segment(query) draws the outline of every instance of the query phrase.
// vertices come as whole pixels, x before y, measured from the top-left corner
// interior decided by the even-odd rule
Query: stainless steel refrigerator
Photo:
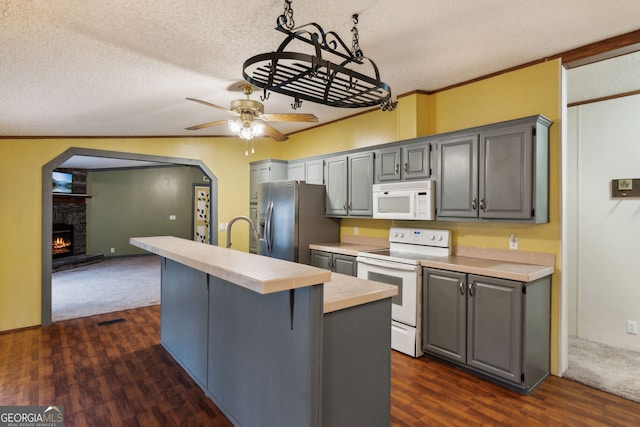
[[[260,237],[257,250],[258,254],[300,263],[309,264],[310,260],[309,244],[314,243],[339,242],[339,223],[337,219],[325,217],[325,186],[307,183],[295,180],[264,183],[258,185],[258,226]]]

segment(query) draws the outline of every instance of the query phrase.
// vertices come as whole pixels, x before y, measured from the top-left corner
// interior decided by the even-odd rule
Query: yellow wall
[[[0,235],[3,242],[11,242],[11,246],[0,244],[0,331],[40,324],[41,178],[42,166],[70,147],[78,147],[187,158],[201,159],[219,179],[219,222],[226,222],[235,215],[248,214],[248,162],[265,158],[296,159],[450,131],[542,113],[554,122],[551,128],[550,151],[550,223],[541,225],[481,223],[433,222],[412,225],[453,230],[454,244],[508,249],[508,235],[513,232],[518,237],[520,250],[552,253],[557,255],[556,272],[559,268],[560,226],[560,159],[559,155],[561,63],[558,59],[431,95],[415,94],[401,98],[398,108],[392,112],[375,111],[295,134],[285,143],[274,143],[263,140],[256,143],[256,155],[244,157],[244,145],[236,139],[218,138],[114,139],[36,139],[0,140]],[[392,221],[344,219],[341,228],[342,235],[353,234],[353,227],[358,226],[360,235],[386,238],[389,225],[409,225]],[[557,357],[559,273],[552,277],[552,372],[557,372]],[[249,239],[245,229],[234,230],[234,242],[238,242],[238,249],[247,249],[240,243]],[[225,245],[227,235],[219,233],[219,245]]]

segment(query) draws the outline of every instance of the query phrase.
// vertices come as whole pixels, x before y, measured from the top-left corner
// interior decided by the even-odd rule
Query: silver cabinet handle
[[[404,166],[404,172],[407,172],[408,170],[408,163],[405,163]]]
[[[345,200],[343,203],[343,210],[347,211],[347,203]]]
[[[468,292],[470,297],[473,297],[473,282],[470,282],[468,285]]]
[[[463,281],[460,281],[459,284],[459,288],[461,295],[464,295],[464,285]]]
[[[351,201],[349,201],[348,206],[348,210],[351,211],[352,209],[352,205]]]
[[[477,200],[478,199],[474,198],[472,200],[472,209],[475,211],[477,208]]]
[[[397,163],[395,166],[395,173],[398,174],[399,172],[399,166],[401,166]],[[405,172],[406,170],[406,163],[405,165]]]
[[[484,198],[482,198],[480,202],[480,209],[484,212],[486,212],[486,203]]]

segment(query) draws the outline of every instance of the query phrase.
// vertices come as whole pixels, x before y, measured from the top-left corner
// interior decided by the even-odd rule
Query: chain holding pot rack
[[[353,14],[352,41],[352,51],[334,31],[325,32],[317,23],[310,23],[295,28],[291,0],[285,0],[284,11],[277,19],[276,29],[287,35],[276,51],[256,55],[246,60],[243,65],[243,76],[249,83],[264,90],[263,100],[267,99],[270,91],[293,97],[292,109],[298,109],[304,100],[334,107],[347,108],[359,108],[379,105],[383,111],[392,111],[397,105],[397,101],[392,101],[391,88],[381,80],[377,66],[372,60],[364,56],[359,44],[359,37],[357,28],[358,14]],[[299,51],[285,50],[294,45],[300,47]],[[308,52],[302,52],[304,47]]]

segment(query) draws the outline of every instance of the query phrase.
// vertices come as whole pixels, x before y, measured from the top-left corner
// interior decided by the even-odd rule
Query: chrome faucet
[[[230,248],[232,244],[231,241],[231,235],[232,225],[238,220],[244,220],[248,222],[250,226],[250,231],[253,242],[259,240],[259,235],[254,223],[249,217],[245,216],[238,216],[233,218],[229,222],[227,226],[227,243],[226,248]]]

